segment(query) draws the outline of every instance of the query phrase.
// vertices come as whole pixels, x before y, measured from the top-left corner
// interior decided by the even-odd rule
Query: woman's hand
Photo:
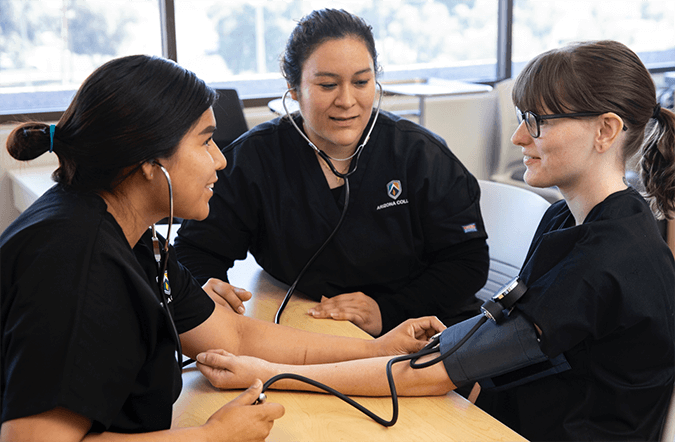
[[[213,414],[202,427],[206,432],[210,434],[211,440],[254,441],[264,441],[270,433],[275,420],[283,416],[286,411],[281,404],[267,402],[253,405],[258,398],[262,390],[262,383],[259,379],[255,379],[252,385],[239,396],[225,405]]]
[[[338,295],[330,298],[322,297],[321,302],[307,312],[315,318],[330,318],[336,320],[343,320],[350,321],[363,330],[374,336],[380,335],[382,328],[382,320],[379,306],[375,300],[362,292],[352,292]]]
[[[101,433],[88,433],[92,424],[91,420],[84,416],[64,408],[58,407],[40,414],[6,421],[0,427],[0,441],[50,441],[65,442],[94,441],[124,441],[140,439],[147,441],[186,440],[233,441],[262,442],[268,437],[275,420],[283,416],[285,411],[283,405],[269,402],[253,405],[261,393],[263,384],[259,379],[254,379],[247,390],[215,412],[203,426],[165,430],[139,435],[135,438],[125,434],[105,432]]]
[[[207,294],[216,302],[224,306],[232,308],[232,310],[240,314],[245,314],[245,309],[243,302],[250,300],[252,296],[250,292],[244,289],[232,286],[228,283],[216,278],[210,278],[202,287]]]
[[[377,338],[374,342],[378,347],[378,355],[383,356],[414,353],[422,349],[428,342],[431,337],[447,328],[436,316],[429,316],[420,318],[406,320],[395,328],[381,337]]]
[[[196,359],[197,363],[197,367],[200,371],[210,382],[214,387],[222,389],[232,389],[245,388],[253,383],[257,379],[268,379],[277,374],[273,368],[274,364],[268,362],[258,358],[246,356],[236,356],[222,349],[212,349],[197,355]]]

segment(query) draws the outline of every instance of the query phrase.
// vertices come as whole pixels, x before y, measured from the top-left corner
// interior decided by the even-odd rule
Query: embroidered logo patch
[[[168,277],[168,273],[169,272],[165,271],[163,281],[163,290],[165,294],[167,297],[167,304],[172,302],[171,288],[170,285]]]
[[[464,225],[462,226],[464,233],[468,233],[477,232],[477,228],[475,223],[471,223],[471,224]]]
[[[402,193],[402,185],[400,180],[391,180],[387,185],[387,195],[394,201],[389,201],[379,205],[376,208],[377,211],[384,209],[410,204],[406,198],[399,198]]]
[[[389,196],[389,197],[395,200],[399,197],[402,192],[401,186],[401,182],[398,180],[391,180],[387,185],[387,192]]]

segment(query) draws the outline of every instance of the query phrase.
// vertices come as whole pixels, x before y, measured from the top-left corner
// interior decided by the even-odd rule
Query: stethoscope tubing
[[[333,174],[340,178],[344,179],[350,176],[357,170],[358,164],[358,159],[369,140],[380,113],[383,94],[383,89],[380,83],[376,81],[376,84],[379,89],[379,96],[375,114],[373,121],[362,143],[357,146],[353,154],[345,158],[338,159],[330,156],[316,146],[299,127],[291,115],[286,104],[286,99],[288,95],[293,89],[288,89],[284,94],[282,98],[282,104],[286,113],[286,116],[299,134],[303,137],[308,144],[326,163]],[[356,156],[355,164],[348,172],[344,173],[339,172],[331,161],[345,161],[350,160]]]
[[[306,271],[321,253],[336,234],[344,220],[348,209],[350,197],[350,187],[349,178],[345,176],[345,200],[340,218],[336,226],[325,241],[307,262],[287,291],[281,304],[275,315],[274,324],[280,324],[281,315],[295,290],[297,285]]]
[[[153,161],[153,164],[157,165],[165,176],[167,182],[169,193],[169,214],[166,238],[162,249],[160,249],[155,226],[153,223],[152,229],[154,253],[158,266],[158,276],[157,280],[160,296],[162,301],[162,305],[168,316],[174,338],[176,340],[177,362],[181,368],[189,364],[191,360],[182,362],[182,346],[179,335],[170,310],[168,296],[165,290],[165,279],[170,291],[170,287],[168,280],[169,240],[173,223],[174,207],[172,182],[169,174],[165,167],[161,165],[158,161]]]
[[[362,412],[378,423],[386,427],[392,426],[397,422],[399,411],[396,388],[393,376],[393,364],[409,360],[411,368],[419,369],[431,366],[442,361],[454,353],[471,338],[480,327],[488,320],[484,315],[465,336],[446,352],[428,361],[421,363],[417,361],[421,358],[434,353],[440,353],[440,337],[436,336],[421,350],[417,353],[395,357],[388,361],[386,367],[386,374],[392,398],[392,417],[389,421],[378,416],[357,402],[340,392],[324,384],[304,376],[292,373],[283,373],[272,377],[265,382],[262,389],[263,393],[274,383],[282,379],[291,379],[306,383],[334,395]],[[369,139],[379,115],[383,93],[381,85],[377,83],[380,89],[380,95],[376,112],[373,122],[364,140],[350,157],[342,159],[332,158],[313,144],[295,122],[288,109],[285,100],[291,89],[287,90],[282,97],[282,103],[287,116],[296,130],[316,153],[324,160],[334,175],[345,180],[345,201],[340,219],[329,236],[304,266],[288,290],[275,316],[275,323],[279,325],[281,315],[301,278],[307,270],[332,239],[342,224],[346,214],[350,197],[349,176],[356,171],[360,155]],[[348,173],[339,173],[331,161],[345,161],[353,158],[357,158],[354,165]]]
[[[335,235],[343,223],[348,209],[350,197],[350,187],[349,178],[357,169],[360,156],[371,135],[380,113],[383,91],[382,87],[377,81],[376,84],[380,90],[378,102],[375,115],[372,123],[363,142],[357,148],[353,154],[346,158],[340,159],[332,158],[314,145],[299,127],[290,113],[286,104],[286,98],[292,89],[288,89],[284,94],[282,98],[282,104],[286,112],[286,116],[298,132],[315,152],[321,157],[330,169],[333,174],[345,181],[345,198],[341,215],[339,220],[336,226],[328,237],[307,262],[298,274],[286,293],[282,302],[275,315],[274,323],[279,325],[281,315],[295,290],[297,285],[307,270],[325,248]],[[355,158],[354,165],[347,173],[339,173],[331,161],[344,161]]]
[[[398,399],[395,382],[393,376],[393,364],[410,360],[410,366],[414,369],[419,369],[428,367],[440,362],[453,354],[472,337],[475,333],[489,318],[483,316],[462,339],[446,352],[433,359],[423,363],[417,363],[419,359],[427,355],[440,352],[439,342],[440,338],[436,336],[421,350],[413,354],[404,355],[392,358],[387,362],[386,369],[386,374],[392,400],[392,418],[387,420],[377,415],[346,395],[324,384],[310,378],[300,375],[292,373],[284,373],[276,375],[266,381],[263,385],[262,391],[263,393],[274,383],[282,379],[291,379],[306,383],[332,394],[360,411],[381,425],[387,427],[393,426],[397,421],[399,413]]]

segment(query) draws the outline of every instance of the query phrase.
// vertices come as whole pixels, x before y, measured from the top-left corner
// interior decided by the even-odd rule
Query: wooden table
[[[456,393],[451,392],[444,396],[430,397],[399,397],[399,420],[393,427],[385,428],[342,401],[328,394],[268,390],[268,400],[282,404],[286,410],[285,415],[276,421],[267,441],[370,441],[459,441],[500,440],[515,441],[523,438]],[[239,395],[241,391],[220,391],[211,386],[196,368],[190,367],[183,371],[183,391],[175,404],[172,427],[184,427],[201,425],[222,406]],[[231,284],[250,290],[255,296],[246,304],[246,315],[272,321],[287,287],[260,269],[251,257],[236,264],[230,274]],[[307,309],[316,303],[295,293],[282,316],[282,324],[322,333],[369,338],[367,334],[349,322],[313,319],[307,313]],[[392,415],[391,397],[378,398],[358,397],[357,401],[388,421]]]

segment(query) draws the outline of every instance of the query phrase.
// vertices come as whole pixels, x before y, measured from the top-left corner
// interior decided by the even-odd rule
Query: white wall
[[[444,138],[450,149],[478,179],[488,180],[494,170],[497,159],[498,150],[494,148],[498,144],[499,134],[499,120],[497,116],[497,95],[491,91],[485,93],[450,96],[433,97],[425,99],[425,126],[432,131]]]

